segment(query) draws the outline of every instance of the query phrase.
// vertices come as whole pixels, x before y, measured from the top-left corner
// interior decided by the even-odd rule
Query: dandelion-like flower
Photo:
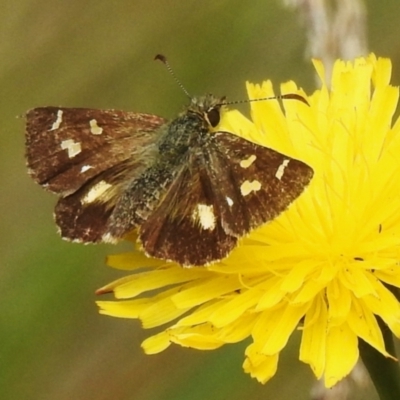
[[[330,387],[349,374],[359,358],[358,342],[360,338],[387,357],[391,356],[386,350],[377,317],[381,319],[396,336],[400,337],[400,304],[388,287],[400,287],[400,153],[400,122],[391,123],[398,99],[398,88],[390,86],[391,61],[371,56],[350,62],[337,61],[334,66],[331,87],[324,81],[324,67],[318,60],[313,63],[322,82],[321,88],[308,97],[291,82],[281,85],[282,93],[298,93],[308,100],[309,106],[299,101],[283,100],[284,113],[276,100],[251,103],[252,122],[236,111],[228,111],[223,116],[221,129],[231,132],[305,162],[314,169],[314,178],[303,194],[278,218],[253,232],[243,240],[227,259],[205,268],[183,268],[177,265],[147,258],[139,252],[111,256],[108,263],[116,268],[133,269],[133,274],[103,287],[100,292],[113,291],[119,302],[99,301],[100,312],[111,316],[140,319],[145,329],[167,324],[160,333],[145,340],[142,346],[147,354],[159,353],[172,343],[203,350],[212,349],[250,337],[252,341],[245,351],[244,370],[263,383],[275,374],[280,353],[296,329],[301,329],[300,360],[309,364],[317,378],[324,376],[326,386]],[[271,83],[247,86],[250,98],[256,99],[273,95]]]

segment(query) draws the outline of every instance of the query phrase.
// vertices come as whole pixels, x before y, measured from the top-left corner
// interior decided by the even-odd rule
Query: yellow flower
[[[235,110],[224,114],[222,129],[233,132],[305,162],[314,169],[315,175],[309,187],[282,215],[254,232],[239,245],[227,259],[206,268],[183,269],[177,265],[150,259],[137,252],[109,257],[109,264],[117,268],[134,269],[133,274],[104,287],[101,292],[113,291],[116,299],[132,299],[118,302],[99,301],[100,313],[125,318],[140,318],[145,329],[170,324],[162,332],[145,340],[142,346],[147,354],[159,353],[172,343],[203,350],[212,349],[250,337],[252,341],[245,351],[244,370],[263,383],[275,374],[280,353],[294,330],[301,329],[300,360],[309,364],[317,378],[324,376],[326,386],[331,387],[350,372],[359,358],[358,341],[360,337],[388,358],[376,316],[380,317],[396,336],[400,336],[400,305],[387,286],[400,287],[400,145],[400,122],[391,123],[398,99],[398,88],[390,86],[391,62],[371,55],[351,62],[336,61],[330,89],[324,79],[324,67],[318,60],[313,63],[322,82],[321,88],[308,97],[291,82],[282,85],[281,93],[298,93],[308,100],[309,106],[299,101],[283,100],[284,114],[277,100],[252,102],[252,123]],[[273,95],[271,85],[269,81],[261,86],[248,84],[249,97],[255,99]]]

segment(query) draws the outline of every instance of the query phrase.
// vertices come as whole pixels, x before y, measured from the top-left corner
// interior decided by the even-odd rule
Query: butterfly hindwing
[[[273,219],[288,207],[310,181],[313,174],[312,169],[302,162],[289,157],[226,132],[217,132],[211,136],[208,144],[203,147],[201,152],[192,149],[174,177],[163,199],[140,226],[139,239],[147,254],[160,258],[168,258],[168,254],[173,254],[182,265],[204,265],[214,260],[224,258],[234,247],[238,239],[257,227]]]
[[[165,123],[164,119],[153,115],[133,113],[114,110],[101,110],[78,108],[41,107],[27,111],[26,145],[27,151],[27,161],[31,176],[46,189],[62,195],[55,209],[55,219],[63,238],[81,242],[100,242],[106,228],[106,224],[118,198],[130,181],[139,176],[155,155],[156,133],[159,127]]]
[[[191,160],[180,169],[158,206],[141,225],[139,231],[139,240],[146,253],[157,258],[170,259],[172,253],[175,261],[185,266],[204,265],[226,257],[236,244],[237,238],[227,234],[222,226],[220,210],[215,193],[215,186],[209,168],[202,162],[194,161],[195,156],[191,155]]]

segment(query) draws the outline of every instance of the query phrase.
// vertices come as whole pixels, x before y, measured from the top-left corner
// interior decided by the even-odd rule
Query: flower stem
[[[361,357],[375,386],[377,392],[381,400],[396,400],[400,399],[400,368],[398,362],[390,358],[384,356],[367,343],[360,339],[359,349]],[[395,357],[395,350],[392,332],[390,330],[381,320],[379,322],[384,339],[386,350]]]

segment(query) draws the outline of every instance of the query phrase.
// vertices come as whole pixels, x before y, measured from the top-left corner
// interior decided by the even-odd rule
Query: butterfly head
[[[220,121],[221,110],[225,103],[225,97],[218,98],[210,94],[204,96],[191,98],[191,103],[189,107],[188,112],[198,115],[211,128],[217,127]]]

